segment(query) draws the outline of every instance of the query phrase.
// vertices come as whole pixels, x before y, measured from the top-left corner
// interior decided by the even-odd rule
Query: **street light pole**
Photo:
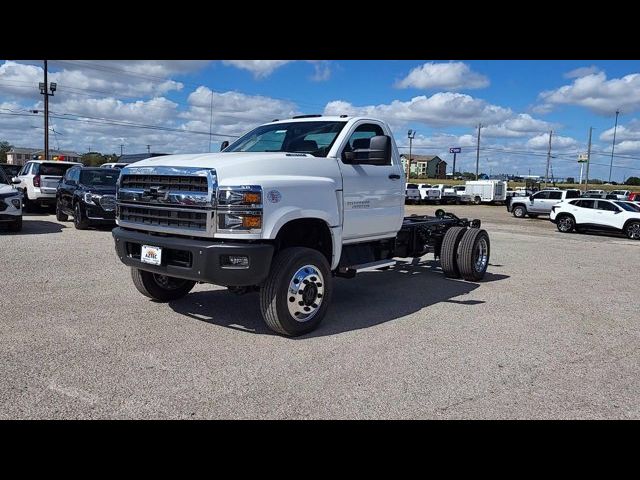
[[[409,183],[410,179],[411,168],[412,156],[412,141],[415,136],[416,131],[411,129],[408,130],[409,148],[409,158],[407,164],[407,183]]]
[[[610,166],[609,178],[608,182],[610,183],[611,182],[612,170],[613,161],[616,136],[618,119],[619,114],[619,110],[616,110],[616,115],[613,138],[612,147]]]

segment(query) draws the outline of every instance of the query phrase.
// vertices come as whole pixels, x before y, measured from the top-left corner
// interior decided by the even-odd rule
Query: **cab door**
[[[622,213],[622,209],[611,202],[604,200],[597,200],[596,209],[595,211],[598,224],[606,228],[615,229],[622,229],[626,218]]]
[[[527,204],[527,210],[533,213],[544,213],[547,207],[547,203],[549,203],[549,199],[550,191],[541,191],[536,193],[532,196]],[[548,211],[550,211],[550,207],[549,205]]]
[[[338,162],[343,179],[343,238],[346,243],[393,237],[401,227],[404,214],[404,177],[399,155],[391,134],[382,123],[371,120],[363,120],[352,125],[350,130],[338,151],[339,158]],[[387,165],[370,165],[350,164],[344,153],[368,146],[371,138],[380,135],[390,135],[392,147],[391,163]]]

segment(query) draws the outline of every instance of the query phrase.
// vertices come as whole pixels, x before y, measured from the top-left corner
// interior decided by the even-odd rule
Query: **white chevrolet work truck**
[[[307,115],[260,125],[217,153],[163,156],[137,162],[122,169],[117,188],[117,227],[113,231],[117,256],[131,269],[134,286],[143,294],[157,301],[172,301],[187,295],[197,281],[225,286],[237,294],[259,290],[261,312],[268,327],[283,335],[296,336],[312,331],[321,322],[330,303],[334,277],[353,278],[359,270],[388,267],[395,263],[394,258],[419,258],[431,252],[439,259],[445,276],[473,281],[482,279],[489,263],[490,241],[479,220],[466,220],[438,209],[435,216],[404,216],[405,180],[399,154],[388,125],[381,120],[360,117]]]

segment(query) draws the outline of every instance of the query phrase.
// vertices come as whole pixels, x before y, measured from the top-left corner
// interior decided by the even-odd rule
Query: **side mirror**
[[[229,142],[230,141],[226,140],[222,142],[220,147],[220,151],[222,151],[229,146]]]
[[[533,201],[534,199],[533,195],[530,195],[529,197],[530,201]]]
[[[21,184],[21,180],[19,178],[15,177],[13,177],[11,181],[12,184],[16,185]]]
[[[391,138],[386,135],[381,135],[379,136],[375,136],[370,139],[370,144],[368,149],[356,149],[351,152],[345,152],[345,160],[352,164],[381,165],[391,165]]]

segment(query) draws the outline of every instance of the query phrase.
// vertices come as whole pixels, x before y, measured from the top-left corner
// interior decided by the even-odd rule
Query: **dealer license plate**
[[[161,265],[162,248],[160,247],[150,246],[146,245],[142,245],[141,252],[141,262],[156,265]]]

